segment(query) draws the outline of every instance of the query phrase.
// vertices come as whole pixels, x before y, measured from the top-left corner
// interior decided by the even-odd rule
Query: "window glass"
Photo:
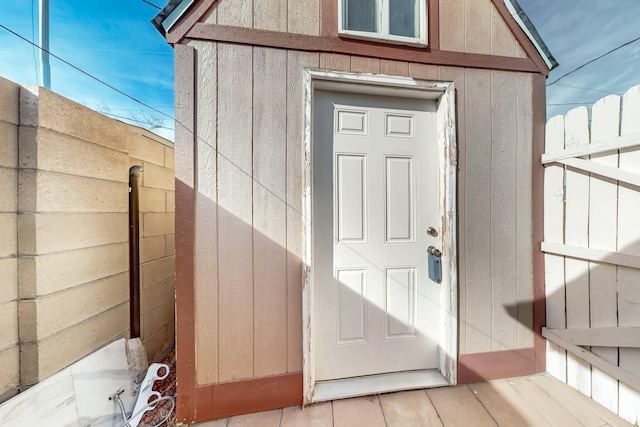
[[[419,25],[417,21],[418,13],[418,0],[389,0],[389,33],[393,35],[409,37],[419,37],[418,30]]]
[[[343,0],[343,25],[346,30],[353,31],[378,32],[377,19],[377,0]]]

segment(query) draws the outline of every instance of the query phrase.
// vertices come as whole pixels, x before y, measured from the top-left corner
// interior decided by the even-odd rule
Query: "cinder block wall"
[[[19,95],[19,86],[7,80],[0,78],[0,403],[18,393],[19,387],[19,360],[17,302],[18,296],[17,278],[18,274],[17,253],[17,179],[18,153]]]
[[[175,287],[174,236],[175,206],[174,177],[175,173],[173,144],[167,145],[167,141],[148,131],[138,128],[131,128],[129,144],[130,165],[142,165],[144,170],[139,195],[141,238],[140,246],[141,278],[141,335],[149,360],[158,360],[165,356],[173,347],[175,326],[174,319]]]
[[[110,342],[129,335],[128,171],[131,165],[141,163],[152,172],[145,172],[144,187],[162,189],[162,209],[155,206],[153,214],[166,216],[171,223],[153,234],[158,239],[144,243],[147,261],[163,259],[173,268],[173,213],[173,197],[172,144],[132,126],[111,119],[42,88],[24,87],[20,89],[18,198],[19,300],[18,305],[21,387],[29,387]],[[173,288],[173,270],[149,282],[149,292],[142,292],[143,320],[143,340],[152,359],[171,347],[173,340]],[[154,176],[155,167],[163,172]]]

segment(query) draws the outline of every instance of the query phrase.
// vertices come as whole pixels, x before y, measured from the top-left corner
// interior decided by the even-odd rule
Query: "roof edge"
[[[162,35],[166,37],[168,32],[177,22],[187,10],[194,2],[196,0],[169,0],[169,3],[163,8],[160,11],[151,21],[151,22]]]
[[[504,3],[508,10],[520,27],[530,40],[546,64],[550,71],[557,67],[559,64],[552,54],[535,27],[519,4],[517,0],[504,0]]]

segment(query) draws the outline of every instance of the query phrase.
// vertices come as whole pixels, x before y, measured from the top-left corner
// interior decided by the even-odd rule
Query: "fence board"
[[[565,210],[566,208],[565,242],[568,245],[588,247],[588,217],[585,213],[589,207],[589,176],[569,168],[566,172]],[[571,258],[565,258],[565,265],[566,307],[567,328],[588,327],[590,323],[589,302],[589,265],[587,261]],[[565,117],[565,147],[573,148],[588,145],[589,141],[589,123],[588,110],[584,107],[571,110]],[[591,396],[591,369],[589,364],[571,353],[567,353],[567,383],[580,391],[587,396]]]
[[[640,230],[640,193],[637,188],[630,188],[621,184],[619,188],[618,201],[618,249],[632,255],[640,256],[640,243],[637,232],[630,232],[630,230]],[[640,318],[640,270],[631,268],[618,267],[618,320],[620,326],[638,326]],[[623,98],[623,111],[621,121],[621,132],[622,136],[636,135],[640,130],[640,86],[635,86],[627,91]],[[619,415],[632,423],[637,423],[640,419],[640,393],[622,382],[619,388]],[[640,349],[621,348],[619,354],[619,363],[621,368],[631,372],[640,372]],[[637,146],[635,149],[620,150],[619,168],[628,171],[637,171],[640,164],[640,151]]]
[[[544,237],[546,242],[564,244],[563,222],[564,216],[564,171],[559,165],[550,165],[545,170]],[[565,306],[564,269],[564,257],[546,254],[545,259],[546,300],[547,326],[553,328],[566,328]],[[545,152],[551,152],[558,151],[564,149],[564,116],[556,116],[549,121],[546,126]],[[561,381],[566,382],[566,351],[553,343],[547,342],[547,371]]]
[[[591,176],[590,181],[589,233],[590,247],[605,250],[616,251],[617,201],[617,185],[615,181]],[[591,327],[617,326],[616,276],[617,267],[607,264],[591,263],[590,267],[591,321]],[[597,102],[592,109],[592,117],[591,136],[593,141],[608,140],[619,135],[620,98],[616,96],[609,96]],[[594,400],[616,413],[618,409],[618,387],[617,380],[598,368],[592,367],[592,395]],[[612,364],[617,365],[618,349],[593,347],[592,352]],[[592,162],[617,168],[618,153],[601,156],[592,156]]]
[[[545,270],[547,306],[547,327],[543,333],[547,340],[548,371],[586,394],[590,391],[593,399],[632,423],[640,422],[640,378],[635,375],[640,369],[640,350],[636,336],[640,334],[640,214],[640,85],[630,89],[624,96],[622,107],[620,97],[615,95],[605,97],[593,105],[590,124],[587,108],[582,107],[548,121],[546,151],[541,160],[545,165],[545,242],[540,246],[545,255]],[[566,359],[562,358],[564,349],[568,350]]]

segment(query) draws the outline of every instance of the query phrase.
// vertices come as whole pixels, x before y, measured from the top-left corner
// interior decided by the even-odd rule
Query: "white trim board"
[[[304,151],[303,225],[303,401],[305,405],[319,400],[321,396],[332,394],[326,391],[328,382],[316,384],[314,369],[315,365],[315,351],[313,339],[314,323],[313,278],[312,228],[311,151],[313,138],[312,131],[312,114],[315,90],[328,90],[384,96],[430,99],[437,100],[437,125],[440,172],[440,196],[443,229],[441,246],[442,252],[443,277],[441,283],[439,325],[440,341],[439,364],[439,375],[445,382],[434,381],[417,387],[452,385],[457,383],[457,347],[458,333],[457,310],[457,251],[456,174],[457,160],[455,100],[454,86],[452,82],[436,82],[402,77],[311,69],[304,69]],[[375,384],[364,378],[347,380],[353,383],[371,387],[370,391],[351,390],[359,395],[377,393]],[[414,373],[419,371],[408,371],[407,375],[416,374],[416,381],[420,375]],[[343,391],[341,397],[347,397]]]

